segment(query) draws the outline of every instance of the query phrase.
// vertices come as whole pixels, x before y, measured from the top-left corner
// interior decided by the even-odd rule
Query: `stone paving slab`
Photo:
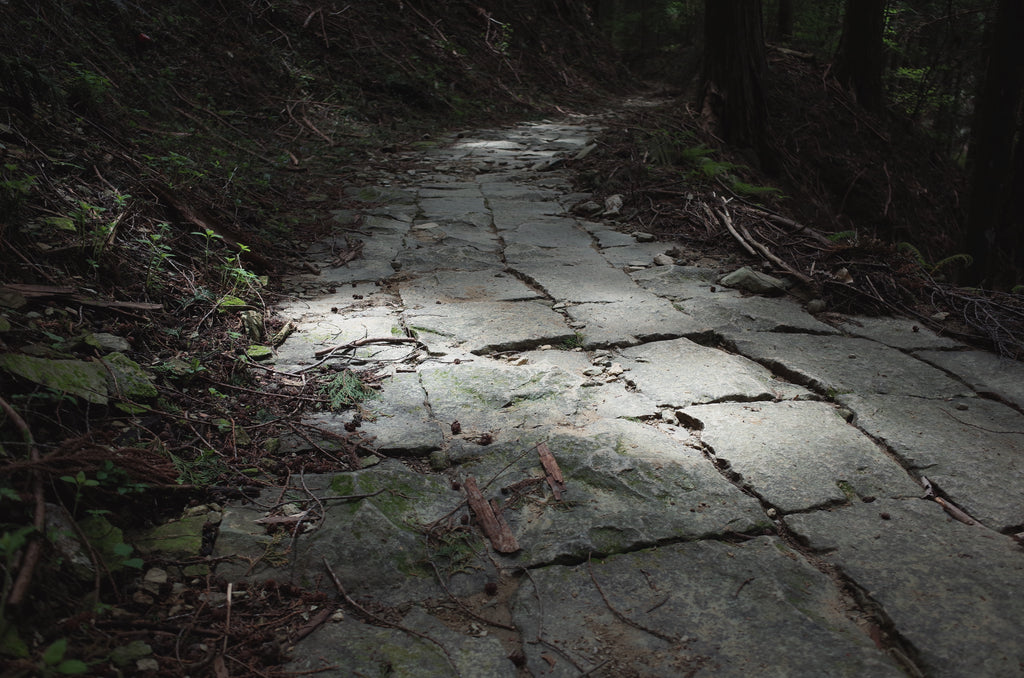
[[[820,402],[781,402],[777,403],[733,403],[689,407],[684,412],[704,424],[701,438],[730,469],[741,476],[741,482],[784,513],[799,511],[868,497],[917,496],[922,489],[874,443],[845,421],[833,405]]]
[[[705,327],[690,316],[678,310],[667,300],[637,290],[633,295],[627,298],[607,303],[585,303],[566,307],[566,313],[576,323],[575,328],[584,336],[583,348],[590,349],[601,347],[634,345],[642,342],[676,338],[700,333]]]
[[[727,400],[746,401],[762,401],[810,395],[806,390],[773,379],[768,370],[742,357],[700,345],[686,339],[678,339],[648,343],[621,351],[622,363],[627,372],[627,376],[639,390],[661,406],[680,408],[699,403],[709,403]]]
[[[596,676],[695,676],[748,678],[752,676],[790,678],[903,676],[903,672],[841,613],[843,605],[828,579],[775,538],[762,537],[739,544],[711,541],[671,545],[599,559],[571,567],[551,567],[530,573],[514,600],[514,620],[523,629],[528,668],[534,676],[575,677],[587,671]]]
[[[576,335],[565,325],[564,318],[543,302],[524,301],[520,302],[464,302],[435,305],[429,308],[408,310],[405,314],[405,322],[432,351],[444,352],[447,347],[458,347],[476,354],[503,351],[523,350],[545,344],[560,344],[572,340]]]
[[[216,546],[216,575],[229,579],[272,578],[335,593],[324,566],[325,557],[353,597],[407,629],[371,625],[335,596],[330,602],[344,612],[299,644],[294,670],[329,669],[327,675],[474,676],[929,676],[1020,676],[1024,550],[1006,534],[1024,530],[1020,366],[968,351],[907,321],[810,315],[794,299],[765,299],[722,289],[719,279],[744,264],[739,257],[721,262],[691,251],[677,257],[698,265],[653,265],[653,256],[673,247],[618,231],[625,223],[570,218],[565,212],[595,196],[574,192],[559,165],[592,142],[596,118],[575,118],[572,124],[548,121],[500,130],[468,131],[415,157],[430,170],[390,177],[392,186],[347,189],[364,208],[336,211],[341,231],[311,248],[308,257],[324,272],[294,277],[306,299],[286,306],[300,329],[283,347],[276,366],[310,364],[314,348],[366,336],[412,332],[428,346],[365,346],[354,358],[385,374],[379,396],[345,412],[322,412],[303,421],[322,446],[362,469],[325,476],[299,475],[285,494],[269,489],[254,502],[229,502]],[[509,524],[522,549],[495,554],[465,504],[464,480],[472,474]],[[953,521],[916,481],[924,474],[944,497],[985,523],[971,527]],[[547,483],[535,446],[547,442],[565,478],[565,493],[557,500]],[[254,521],[304,510],[309,517],[295,532]],[[329,264],[351,237],[364,241],[362,257],[340,268]],[[294,463],[314,444],[285,433],[279,454]],[[508,659],[509,652],[523,652],[523,669]],[[341,434],[362,445],[356,458]]]
[[[799,302],[790,298],[745,297],[734,293],[720,291],[694,294],[690,299],[679,302],[679,306],[704,326],[715,328],[716,333],[733,342],[741,340],[746,333],[755,332],[797,333],[832,335],[838,333],[836,329],[818,320],[804,310]]]
[[[1024,528],[1024,415],[1002,404],[978,398],[947,400],[928,400],[907,396],[849,396],[840,396],[840,401],[855,413],[858,426],[888,447],[905,467],[928,478],[950,499],[976,519],[994,529],[1019,531]]]
[[[923,362],[894,349],[873,341],[858,338],[813,336],[794,334],[759,333],[745,335],[735,341],[736,351],[767,366],[790,379],[823,394],[903,394],[929,398],[951,397],[967,390],[966,386]]]
[[[497,301],[508,302],[541,299],[541,295],[508,273],[490,270],[480,271],[463,271],[436,271],[399,284],[402,301],[409,308],[429,308],[440,303],[448,303],[460,301]]]
[[[895,348],[906,350],[937,349],[951,349],[961,347],[959,343],[949,338],[940,336],[920,324],[905,318],[868,317],[856,316],[839,319],[837,324],[844,332],[853,336],[868,338]]]
[[[971,388],[979,393],[995,397],[1019,409],[1024,409],[1024,364],[983,351],[960,351],[956,352],[934,351],[919,351],[916,356],[954,375],[966,382]]]
[[[293,660],[284,670],[301,673],[312,672],[324,678],[350,678],[354,676],[389,676],[435,678],[467,678],[475,676],[492,678],[516,678],[517,668],[507,657],[508,652],[496,637],[487,635],[483,628],[475,634],[462,634],[450,629],[443,619],[433,616],[418,605],[401,617],[400,624],[444,645],[452,659],[448,660],[440,648],[432,642],[399,629],[371,625],[350,617],[323,627],[323,631],[307,638],[296,646]]]
[[[791,529],[861,586],[883,609],[897,630],[918,652],[917,661],[927,675],[937,678],[971,676],[1024,676],[1024,648],[1019,631],[1024,627],[1024,608],[1017,593],[1024,578],[1024,562],[1018,542],[980,527],[971,527],[950,519],[936,503],[915,499],[900,500],[882,499],[871,503],[858,503],[832,511],[789,516],[786,520]]]
[[[345,314],[326,312],[319,314],[307,314],[296,322],[297,330],[277,349],[273,362],[279,370],[290,371],[297,367],[310,365],[318,361],[314,353],[320,349],[368,338],[404,335],[402,318],[397,312],[384,308],[371,308],[356,314]],[[340,353],[335,361],[357,365],[372,361],[387,361],[403,359],[410,354],[409,346],[371,344],[346,353]]]
[[[565,425],[570,423],[578,408],[579,390],[582,379],[558,368],[527,366],[518,367],[483,359],[470,364],[459,365],[425,366],[420,371],[421,382],[427,393],[433,417],[449,428],[452,422],[458,421],[464,434],[474,436],[486,433],[506,438],[510,429]]]
[[[663,439],[639,424],[620,422],[615,430],[584,436],[559,434],[549,437],[546,442],[558,461],[567,486],[563,502],[556,501],[545,484],[531,437],[464,453],[455,470],[457,477],[473,476],[482,482],[497,478],[484,495],[503,501],[503,513],[523,550],[499,559],[504,567],[513,568],[584,559],[590,554],[609,554],[651,546],[659,542],[761,531],[770,524],[759,504],[722,478],[703,458],[698,448]],[[534,482],[514,492],[506,489],[531,478]]]
[[[637,293],[636,287],[625,273],[611,266],[596,253],[578,256],[571,263],[555,261],[538,261],[537,256],[511,258],[507,256],[509,267],[544,290],[549,296],[557,301],[607,303],[626,299]],[[592,262],[587,268],[587,275],[581,278],[580,265]]]

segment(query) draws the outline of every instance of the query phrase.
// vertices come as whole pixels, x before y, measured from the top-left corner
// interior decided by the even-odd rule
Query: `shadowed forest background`
[[[352,206],[346,190],[403,170],[404,154],[432,146],[447,131],[615,109],[595,154],[567,164],[580,190],[624,199],[623,229],[645,231],[723,260],[747,258],[780,275],[793,275],[832,312],[903,313],[942,333],[1018,358],[1024,350],[1024,241],[1022,237],[1024,5],[1016,0],[876,0],[824,3],[807,0],[385,0],[317,3],[286,0],[11,2],[0,7],[0,307],[0,664],[7,675],[106,675],[123,621],[150,623],[128,587],[145,563],[129,535],[229,489],[276,481],[293,471],[264,444],[303,410],[344,406],[338,374],[313,376],[282,402],[248,387],[244,369],[247,346],[287,329],[271,310],[284,274],[301,270],[304,246],[336,228],[331,211]],[[137,393],[97,393],[67,386],[56,365],[93,360],[111,346],[130,356],[127,374],[146,374]],[[48,515],[59,514],[88,548],[84,570],[55,552]],[[750,257],[707,208],[731,205],[758,257]],[[272,666],[256,637],[239,640],[236,655],[252,666]],[[187,675],[184,663],[159,675]],[[623,107],[627,97],[657,104]]]

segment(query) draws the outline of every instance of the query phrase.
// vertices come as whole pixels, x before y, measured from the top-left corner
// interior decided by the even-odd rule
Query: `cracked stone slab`
[[[677,301],[691,298],[695,296],[713,294],[709,289],[713,286],[717,286],[717,279],[721,276],[717,270],[690,266],[660,266],[633,272],[631,276],[639,285],[654,293]],[[736,295],[730,291],[725,294]]]
[[[453,459],[460,464],[453,470],[461,477],[473,476],[482,482],[497,478],[483,493],[502,502],[502,512],[523,550],[499,557],[504,568],[530,567],[558,562],[586,560],[590,554],[608,554],[643,548],[665,541],[760,531],[771,525],[757,501],[730,484],[705,460],[697,447],[671,439],[634,422],[620,421],[608,424],[601,430],[581,430],[582,435],[559,434],[525,436],[519,440],[466,451],[453,451]],[[543,480],[543,471],[533,446],[533,438],[546,441],[564,476],[566,489],[562,502],[556,501]]]
[[[1024,366],[1021,362],[982,351],[959,351],[955,352],[937,351],[921,351],[915,355],[962,379],[974,390],[983,394],[989,394],[1024,410]]]
[[[473,363],[454,366],[425,366],[420,373],[421,382],[427,393],[430,409],[436,420],[448,425],[458,420],[465,435],[505,432],[516,427],[531,428],[569,424],[578,409],[578,391],[582,379],[561,369],[542,366],[512,366],[494,361],[481,360]]]
[[[676,338],[701,332],[704,327],[690,316],[676,309],[672,303],[659,297],[637,290],[631,297],[607,303],[590,303],[568,306],[565,310],[571,319],[582,326],[577,328],[584,337],[584,348],[634,345],[642,342]]]
[[[669,545],[568,567],[556,566],[533,570],[523,582],[513,602],[513,618],[526,640],[541,637],[547,644],[526,642],[527,667],[533,675],[572,678],[586,671],[602,676],[678,676],[746,678],[753,676],[799,678],[883,676],[896,678],[905,674],[842,612],[844,605],[831,581],[776,538],[761,537],[739,544],[711,541]]]
[[[288,371],[297,366],[309,365],[317,361],[315,354],[317,350],[366,338],[404,336],[401,315],[384,308],[371,308],[359,314],[307,313],[296,323],[297,328],[277,350],[273,361],[279,370]],[[346,353],[339,353],[335,360],[347,359],[352,364],[363,364],[369,362],[402,360],[410,355],[410,347],[406,345],[384,344],[369,344]]]
[[[503,265],[497,249],[454,238],[446,238],[443,242],[427,247],[420,246],[405,250],[396,255],[394,269],[404,272],[428,272],[441,269],[476,271],[476,270],[501,269]]]
[[[573,261],[557,260],[538,260],[537,256],[512,258],[505,254],[509,267],[540,287],[554,300],[578,303],[619,301],[637,294],[638,288],[625,273],[612,267],[595,251],[577,250]],[[565,251],[554,251],[560,255],[566,255]],[[586,270],[586,274],[581,274],[581,270]]]
[[[819,393],[900,394],[931,398],[950,397],[966,391],[965,386],[925,363],[890,347],[866,339],[841,337],[770,333],[748,333],[734,342],[738,352]]]
[[[541,295],[510,274],[500,271],[439,271],[423,275],[400,284],[400,293],[403,303],[408,307],[430,308],[438,303],[445,303],[471,301],[496,301],[509,302],[540,299]]]
[[[426,456],[443,445],[444,440],[440,425],[434,418],[427,404],[427,396],[416,373],[398,372],[381,382],[381,390],[359,404],[362,421],[359,431],[374,438],[366,446],[387,455],[406,456]],[[352,420],[353,410],[345,413],[323,413],[312,416],[307,421],[345,437],[344,424]]]
[[[413,226],[408,233],[405,244],[407,248],[429,246],[449,240],[455,240],[464,242],[484,251],[497,252],[500,248],[498,238],[488,224],[481,224],[462,221],[453,221],[437,222],[420,222]]]
[[[906,467],[928,478],[950,499],[977,520],[999,531],[1024,529],[1024,415],[1000,403],[979,398],[962,398],[951,401],[926,400],[910,396],[848,396],[840,396],[840,402],[856,413],[858,426],[887,446]]]
[[[574,221],[561,217],[550,217],[544,220],[534,220],[519,225],[511,230],[504,230],[501,235],[506,245],[526,245],[551,250],[577,249],[593,251],[593,243],[588,233],[576,227]]]
[[[742,482],[783,512],[792,512],[865,497],[918,495],[922,490],[898,464],[888,458],[878,446],[839,416],[834,406],[820,402],[783,402],[775,403],[701,405],[688,408],[684,412],[704,424],[701,438],[730,469],[742,476]]]
[[[623,368],[627,370],[626,377],[637,385],[639,390],[662,407],[684,407],[694,404],[727,400],[748,401],[769,400],[810,395],[806,390],[774,379],[767,369],[743,357],[700,345],[686,339],[678,339],[650,343],[621,350]]]
[[[631,266],[654,266],[654,258],[664,254],[673,247],[670,243],[658,242],[641,243],[637,242],[629,245],[610,247],[602,245],[601,254],[614,266],[620,268]]]
[[[544,202],[540,203],[530,202],[503,201],[494,205],[492,214],[494,226],[503,234],[516,229],[524,224],[541,220],[554,218],[562,212],[561,206],[556,203]]]
[[[400,619],[402,625],[427,636],[444,647],[445,652],[429,640],[414,636],[404,630],[368,624],[348,615],[339,622],[330,622],[296,645],[293,654],[295,659],[283,668],[289,672],[310,673],[327,678],[349,678],[353,676],[375,676],[390,675],[405,678],[467,678],[473,676],[501,678],[515,678],[518,674],[515,666],[507,657],[508,652],[497,638],[480,632],[460,633],[451,629],[445,622],[416,605]],[[445,651],[452,657],[451,663],[446,659]]]
[[[396,461],[386,460],[375,467],[357,472],[304,476],[300,487],[291,487],[283,497],[281,488],[266,489],[255,503],[226,507],[213,554],[234,557],[217,565],[216,573],[230,580],[280,578],[284,574],[305,586],[322,578],[325,572],[323,562],[325,557],[350,595],[358,599],[364,595],[387,605],[444,596],[433,572],[424,566],[432,555],[418,526],[428,524],[444,516],[464,500],[445,477],[414,472]],[[267,507],[276,507],[291,501],[298,509],[325,510],[322,522],[309,522],[313,529],[295,538],[255,522],[267,516]],[[452,585],[471,587],[474,578],[481,587],[485,569],[479,569],[478,573]],[[485,568],[487,563],[480,559],[478,566]]]
[[[818,320],[804,310],[799,303],[790,298],[745,297],[730,293],[708,292],[680,302],[679,306],[704,326],[715,328],[715,332],[732,341],[737,341],[750,332],[780,332],[831,335],[839,334],[836,329]]]
[[[545,344],[559,344],[573,339],[575,335],[566,327],[564,318],[545,303],[532,301],[516,302],[465,302],[435,305],[424,309],[407,311],[405,317],[407,325],[417,332],[417,337],[427,344],[432,352],[437,351],[444,352],[446,347],[458,347],[475,354],[533,348]]]
[[[907,350],[938,349],[948,349],[957,348],[963,345],[946,337],[939,336],[930,330],[906,318],[888,317],[873,317],[853,316],[839,319],[836,323],[840,329],[853,336],[867,338],[892,347]]]
[[[453,196],[441,198],[429,198],[421,199],[418,204],[424,219],[431,220],[459,220],[466,219],[468,215],[478,216],[491,213],[486,206],[482,195],[477,194],[476,196]]]
[[[1024,676],[1024,646],[1020,641],[1020,631],[1024,626],[1024,598],[1016,594],[1024,577],[1024,562],[1019,545],[1009,537],[952,520],[935,502],[914,499],[900,500],[884,499],[871,503],[858,503],[838,509],[790,516],[785,519],[791,529],[859,585],[882,608],[900,634],[916,649],[924,675],[946,678],[966,676]]]

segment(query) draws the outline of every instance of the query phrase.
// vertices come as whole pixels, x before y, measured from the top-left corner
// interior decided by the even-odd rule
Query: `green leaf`
[[[133,551],[133,547],[123,542],[112,545],[112,550],[114,554],[119,556],[124,557],[130,556]]]
[[[61,662],[56,668],[57,672],[64,675],[80,675],[86,673],[89,668],[87,664],[79,660],[72,659]]]
[[[67,638],[62,638],[53,642],[44,652],[42,656],[43,662],[48,666],[54,666],[61,662],[66,651],[67,645]]]
[[[141,570],[145,562],[140,558],[133,558],[125,560],[120,564],[125,567]]]

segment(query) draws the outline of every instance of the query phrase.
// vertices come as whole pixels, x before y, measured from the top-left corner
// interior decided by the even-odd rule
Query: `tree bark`
[[[838,81],[853,92],[859,104],[868,111],[881,111],[884,99],[882,83],[883,61],[883,38],[886,0],[847,0],[842,32],[833,71]]]
[[[794,15],[793,0],[779,0],[778,4],[777,21],[777,27],[778,39],[782,42],[788,42],[792,37],[794,25]]]
[[[705,57],[702,92],[702,116],[706,125],[724,140],[735,145],[753,147],[764,162],[769,154],[767,139],[767,107],[764,86],[767,70],[763,33],[761,0],[707,0],[705,8]]]
[[[1019,129],[1019,114],[1024,84],[1024,4],[1019,0],[1000,0],[992,25],[987,70],[978,96],[972,133],[970,160],[972,179],[968,226],[970,252],[974,260],[969,274],[974,284],[999,284],[1002,278],[1012,285],[1015,269],[1022,266],[1021,236],[1024,220],[1012,207],[1014,187],[1024,183],[1020,142],[1014,145],[1013,140]]]

